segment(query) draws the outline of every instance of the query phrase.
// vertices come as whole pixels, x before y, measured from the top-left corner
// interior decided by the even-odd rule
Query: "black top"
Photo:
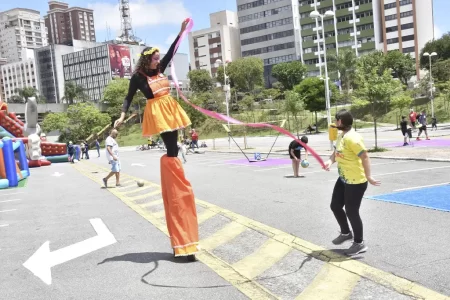
[[[291,150],[295,150],[293,151],[299,152],[303,147],[296,141],[294,140],[290,143],[289,148],[289,153],[290,151]]]
[[[142,92],[147,99],[153,99],[154,97],[153,93],[148,85],[147,78],[138,72],[136,70],[130,80],[129,88],[127,96],[125,98],[122,109],[122,112],[127,112],[130,106],[134,96],[138,89]],[[158,75],[158,73],[163,73],[172,59],[175,53],[175,47],[180,37],[178,35],[175,40],[164,57],[160,61],[159,70],[155,69],[145,71],[145,74],[150,77]]]
[[[407,121],[402,121],[400,122],[401,130],[406,132],[407,130]]]

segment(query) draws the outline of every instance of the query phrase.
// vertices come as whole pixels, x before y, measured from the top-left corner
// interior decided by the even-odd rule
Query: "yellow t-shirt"
[[[359,184],[364,183],[367,181],[361,159],[360,160],[360,155],[366,151],[363,139],[358,133],[352,129],[345,134],[343,133],[339,134],[336,142],[335,151],[335,159],[338,164],[338,172],[341,179],[348,184]]]

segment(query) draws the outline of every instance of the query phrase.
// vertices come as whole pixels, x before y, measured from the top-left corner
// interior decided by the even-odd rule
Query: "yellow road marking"
[[[200,241],[201,247],[210,251],[222,245],[227,243],[249,228],[235,222],[231,222],[207,238]]]
[[[159,200],[155,200],[141,205],[141,207],[145,208],[154,206],[158,205],[163,204],[163,199],[157,199]]]
[[[137,192],[145,190],[152,189],[155,187],[153,186],[149,186],[139,187],[135,186],[137,187],[133,190],[128,191],[124,192],[120,192],[125,196],[136,193]]]
[[[275,264],[290,252],[292,248],[284,244],[279,242],[272,239],[268,239],[262,246],[253,253],[247,256],[241,260],[232,265],[238,272],[250,279],[253,279],[268,269]]]
[[[319,272],[314,279],[296,299],[297,300],[327,300],[331,299],[336,300],[348,300],[353,290],[361,277],[352,273],[330,264],[324,264]]]
[[[389,273],[343,256],[284,232],[235,213],[204,201],[196,199],[197,204],[205,208],[229,218],[233,221],[207,239],[199,241],[203,248],[209,249],[213,249],[231,240],[242,232],[248,229],[253,229],[277,241],[302,252],[315,258],[326,262],[333,266],[368,279],[403,294],[422,299],[443,300],[450,300],[450,297],[446,296],[408,280],[401,278]],[[263,287],[257,283],[246,278],[227,264],[208,252],[203,252],[196,256],[203,262],[226,280],[232,284],[251,299],[276,299],[276,297]],[[165,223],[160,219],[156,218],[142,206],[136,204],[131,201],[116,189],[108,189],[109,191],[167,235],[168,235],[167,229]],[[87,177],[100,184],[103,184],[78,164],[73,166]],[[242,231],[236,234],[236,229],[227,236],[227,232],[223,230],[229,226],[240,227]],[[146,185],[150,185],[161,188],[157,184],[145,181]],[[81,164],[93,164],[88,161]],[[130,178],[138,179],[139,178],[127,175]]]
[[[127,197],[129,200],[134,201],[143,199],[151,197],[155,195],[161,194],[161,190],[158,190],[145,194],[132,197]]]
[[[217,215],[217,213],[208,209],[205,209],[205,210],[198,214],[197,216],[198,224],[200,224]]]
[[[165,216],[165,211],[163,210],[155,212],[151,213],[153,214],[153,217],[160,219],[164,218]]]

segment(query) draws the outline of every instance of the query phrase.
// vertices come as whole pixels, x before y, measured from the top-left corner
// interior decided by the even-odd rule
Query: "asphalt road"
[[[243,155],[206,152],[206,154],[188,154],[185,171],[200,205],[198,210],[203,219],[200,228],[201,239],[211,243],[211,236],[218,243],[211,253],[257,283],[260,289],[283,299],[295,299],[301,293],[304,299],[316,299],[318,289],[325,295],[332,290],[333,284],[343,291],[342,286],[351,287],[341,299],[412,299],[391,288],[404,279],[450,297],[449,213],[441,211],[373,200],[364,199],[361,210],[368,252],[356,258],[355,262],[374,267],[368,276],[357,277],[352,273],[342,271],[300,251],[289,250],[283,245],[272,245],[266,233],[272,230],[301,239],[303,245],[311,243],[311,248],[336,249],[337,253],[350,244],[336,247],[330,241],[337,236],[339,229],[329,207],[332,190],[338,171],[325,172],[310,158],[310,168],[301,170],[304,178],[284,178],[292,172],[289,164],[275,164],[268,166],[258,163],[242,163]],[[130,197],[130,191],[136,187],[130,177],[126,177],[128,192],[109,191],[101,188],[101,178],[107,164],[105,158],[92,155],[89,163],[83,161],[74,167],[67,164],[56,164],[47,168],[33,169],[27,188],[0,191],[0,201],[18,200],[0,203],[0,225],[9,224],[0,228],[0,299],[243,299],[247,298],[262,299],[267,297],[249,296],[247,287],[232,280],[215,265],[204,261],[188,264],[172,259],[168,238],[160,231],[162,227],[129,204],[131,197],[140,198],[132,202],[159,201],[158,197],[150,199],[138,191]],[[450,163],[379,160],[375,158],[372,162],[374,177],[382,180],[382,187],[368,187],[366,197],[429,185],[449,183]],[[44,242],[50,241],[50,252],[72,245],[97,235],[88,220],[99,217],[115,237],[116,243],[52,267],[52,285],[47,285],[22,265]],[[159,158],[163,153],[158,150],[123,152],[120,156],[124,174],[159,184]],[[243,230],[239,235],[227,236],[239,230],[230,221],[247,218],[265,230]],[[223,214],[210,214],[204,207],[210,204],[222,208]],[[278,257],[257,255],[265,249],[276,249]],[[159,214],[163,206],[159,203],[151,208],[153,214]],[[221,228],[232,228],[230,232],[215,237]],[[315,281],[327,278],[327,288]]]

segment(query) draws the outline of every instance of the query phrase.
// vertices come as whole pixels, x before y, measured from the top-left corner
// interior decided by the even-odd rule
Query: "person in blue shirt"
[[[308,153],[306,149],[302,146],[295,140],[293,140],[290,144],[288,150],[290,157],[292,161],[292,165],[294,173],[294,177],[297,178],[299,177],[299,170],[301,159],[301,150],[304,149],[305,151],[306,158],[307,160]],[[304,136],[300,139],[303,143],[307,144],[308,142],[308,137]]]
[[[100,144],[97,138],[95,141],[95,145],[98,153],[98,157],[100,157]]]

